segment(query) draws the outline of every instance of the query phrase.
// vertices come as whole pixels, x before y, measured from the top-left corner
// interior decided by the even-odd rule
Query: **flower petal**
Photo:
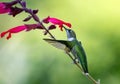
[[[0,14],[2,14],[10,12],[10,9],[5,7],[7,6],[3,3],[1,1],[0,4]]]
[[[0,35],[1,39],[3,37],[8,33],[7,39],[11,38],[11,34],[13,33],[17,33],[22,31],[26,29],[26,26],[24,25],[20,25],[22,26],[18,26],[10,29],[6,31],[1,33]]]
[[[2,32],[0,35],[1,38],[4,37],[7,32]]]
[[[16,33],[20,32],[26,29],[26,26],[24,25],[20,25],[22,26],[18,26],[10,29],[6,32]]]
[[[11,38],[11,33],[9,33],[7,37],[7,40]]]

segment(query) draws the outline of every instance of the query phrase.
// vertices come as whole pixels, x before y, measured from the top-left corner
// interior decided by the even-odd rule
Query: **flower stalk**
[[[24,4],[20,1],[22,0],[18,0],[18,3],[21,5],[25,12],[29,13],[36,22],[38,22],[38,24],[42,26],[45,30],[51,37],[51,38],[55,39],[55,38],[47,29],[40,20],[38,16],[36,14],[35,15],[31,9],[26,8],[26,6],[24,6]]]
[[[49,30],[57,28],[56,27],[57,24],[62,32],[62,27],[65,27],[62,25],[65,25],[70,28],[71,28],[71,24],[55,18],[48,17],[46,18],[42,21],[40,21],[40,18],[36,15],[38,11],[39,10],[33,10],[26,7],[26,2],[21,0],[13,0],[12,4],[10,8],[9,7],[6,9],[3,7],[6,6],[6,7],[8,6],[3,3],[0,3],[0,7],[1,5],[0,9],[2,9],[2,11],[0,11],[1,14],[5,13],[9,13],[9,15],[13,15],[13,17],[22,12],[23,11],[24,11],[30,15],[22,21],[25,21],[23,22],[30,20],[32,18],[37,22],[36,24],[24,25],[15,27],[15,28],[10,29],[7,31],[1,33],[1,37],[2,37],[7,33],[9,33],[8,37],[7,38],[7,39],[11,38],[11,33],[17,33],[24,30],[28,31],[32,29],[43,29],[45,30],[45,34],[46,34],[48,33],[51,37],[52,39],[56,40],[56,39]],[[75,61],[71,54],[67,52],[65,53],[71,58],[75,65],[79,68],[83,75],[84,75],[90,80],[94,83],[92,84],[100,84],[100,81],[99,80],[97,81],[88,73],[89,74],[85,74],[81,66],[78,62],[75,62]],[[43,22],[45,23],[49,23],[49,22],[53,24],[54,25],[52,25],[48,28],[45,27],[43,23]],[[20,6],[23,8],[18,8],[14,7],[13,9],[12,5],[17,4],[17,3],[21,5]]]

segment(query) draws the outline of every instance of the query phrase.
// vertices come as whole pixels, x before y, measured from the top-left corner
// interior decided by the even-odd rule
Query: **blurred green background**
[[[68,22],[72,23],[72,29],[76,32],[77,36],[78,39],[81,40],[87,55],[88,61],[89,71],[92,76],[96,79],[101,79],[101,84],[120,84],[120,58],[119,60],[120,52],[120,1],[118,0],[61,0],[26,0],[27,2],[27,6],[30,8],[35,9],[39,9],[39,11],[38,15],[41,19],[47,17],[48,15],[54,17],[56,17]],[[62,51],[58,49],[55,48],[42,40],[44,38],[49,38],[49,36],[44,36],[43,31],[35,30],[28,32],[27,33],[23,32],[16,34],[14,34],[10,40],[6,40],[5,38],[1,39],[0,40],[0,84],[93,84],[87,78],[82,75],[78,68],[73,64],[72,65],[72,60]],[[24,24],[22,21],[27,15],[28,14],[23,13],[13,18],[11,16],[5,15],[0,15],[0,32],[4,31],[8,29],[19,25]],[[65,31],[61,32],[58,27],[58,29],[51,31],[56,38],[59,39],[66,39],[66,36]],[[34,23],[33,19],[31,21],[27,23]],[[8,0],[0,0],[1,1],[10,1]]]

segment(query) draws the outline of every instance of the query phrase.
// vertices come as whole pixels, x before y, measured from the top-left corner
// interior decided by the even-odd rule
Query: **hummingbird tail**
[[[88,69],[84,69],[84,71],[87,75],[88,72],[89,74]]]
[[[84,66],[81,65],[85,74],[89,73],[88,70],[88,68]]]

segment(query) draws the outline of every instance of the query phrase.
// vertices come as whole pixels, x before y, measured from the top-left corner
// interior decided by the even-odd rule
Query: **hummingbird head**
[[[74,31],[70,29],[68,29],[64,27],[65,31],[66,31],[68,40],[72,40],[76,39],[76,35]]]

